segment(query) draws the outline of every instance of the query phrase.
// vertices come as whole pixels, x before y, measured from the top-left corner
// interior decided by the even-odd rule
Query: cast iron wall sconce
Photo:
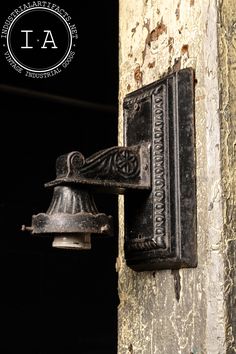
[[[112,233],[112,217],[98,212],[93,199],[92,193],[98,191],[109,193],[125,194],[125,253],[127,265],[136,271],[163,269],[176,269],[182,267],[195,267],[197,262],[196,247],[196,220],[194,130],[194,71],[190,68],[181,70],[129,94],[124,98],[124,147],[113,147],[99,152],[86,159],[77,151],[58,157],[56,164],[56,179],[45,186],[54,188],[53,198],[47,213],[41,213],[32,217],[32,226],[28,228],[34,235],[50,235],[54,236],[53,246],[57,247],[77,249],[87,249],[91,248],[90,235],[94,233],[107,235]]]

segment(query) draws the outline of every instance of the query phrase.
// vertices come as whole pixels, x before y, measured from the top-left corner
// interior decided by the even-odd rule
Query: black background
[[[87,2],[65,1],[57,1],[72,17],[72,22],[76,24],[79,36],[76,56],[67,69],[57,76],[47,79],[32,79],[24,77],[11,68],[4,58],[2,46],[0,56],[1,152],[1,192],[0,196],[1,258],[1,331],[0,352],[6,354],[28,353],[33,354],[116,353],[117,337],[117,275],[115,271],[115,262],[117,254],[117,197],[109,195],[96,195],[98,210],[114,216],[115,224],[115,234],[113,238],[93,238],[93,247],[91,251],[78,252],[52,249],[50,239],[37,238],[19,231],[22,224],[30,224],[32,214],[46,211],[50,203],[51,191],[44,189],[43,184],[55,177],[55,160],[58,155],[79,149],[86,157],[98,150],[117,144],[118,53],[118,5],[116,0],[96,1]],[[9,1],[1,4],[0,24],[1,28],[9,13],[24,2]],[[60,103],[60,99],[53,99],[54,95],[77,100],[70,103]],[[90,102],[102,104],[101,109],[92,109]],[[90,103],[82,108],[79,101],[84,100]],[[50,95],[41,97],[41,93]]]

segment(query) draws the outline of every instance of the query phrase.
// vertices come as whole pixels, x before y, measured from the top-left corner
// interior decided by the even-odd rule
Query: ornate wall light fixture
[[[98,212],[91,194],[98,191],[125,195],[125,253],[127,265],[138,271],[162,269],[175,269],[183,267],[195,267],[197,262],[196,241],[196,208],[195,185],[194,98],[194,71],[190,68],[181,70],[129,94],[124,98],[124,146],[110,148],[99,152],[86,159],[77,151],[58,157],[56,164],[56,179],[46,184],[46,187],[54,187],[54,192],[51,204],[47,212],[32,216],[32,227],[22,227],[37,235],[54,235],[53,247],[83,249],[91,249],[90,234],[112,234],[112,217]]]

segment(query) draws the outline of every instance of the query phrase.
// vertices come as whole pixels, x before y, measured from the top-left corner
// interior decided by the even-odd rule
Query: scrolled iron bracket
[[[128,147],[113,147],[100,151],[85,159],[83,155],[80,152],[76,151],[60,156],[56,162],[56,179],[46,184],[45,187],[51,187],[64,184],[68,184],[87,185],[94,190],[100,190],[105,188],[107,192],[114,193],[125,193],[126,190],[131,189],[151,189],[150,158],[150,143],[142,143],[144,144]]]

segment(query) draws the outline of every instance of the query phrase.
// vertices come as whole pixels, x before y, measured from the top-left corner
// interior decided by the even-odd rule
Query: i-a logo
[[[32,78],[48,78],[57,75],[69,65],[73,59],[76,52],[76,42],[78,38],[77,28],[72,22],[72,18],[65,9],[53,3],[45,1],[35,1],[26,3],[13,10],[7,18],[2,28],[1,34],[2,46],[5,58],[12,68],[19,73]]]

